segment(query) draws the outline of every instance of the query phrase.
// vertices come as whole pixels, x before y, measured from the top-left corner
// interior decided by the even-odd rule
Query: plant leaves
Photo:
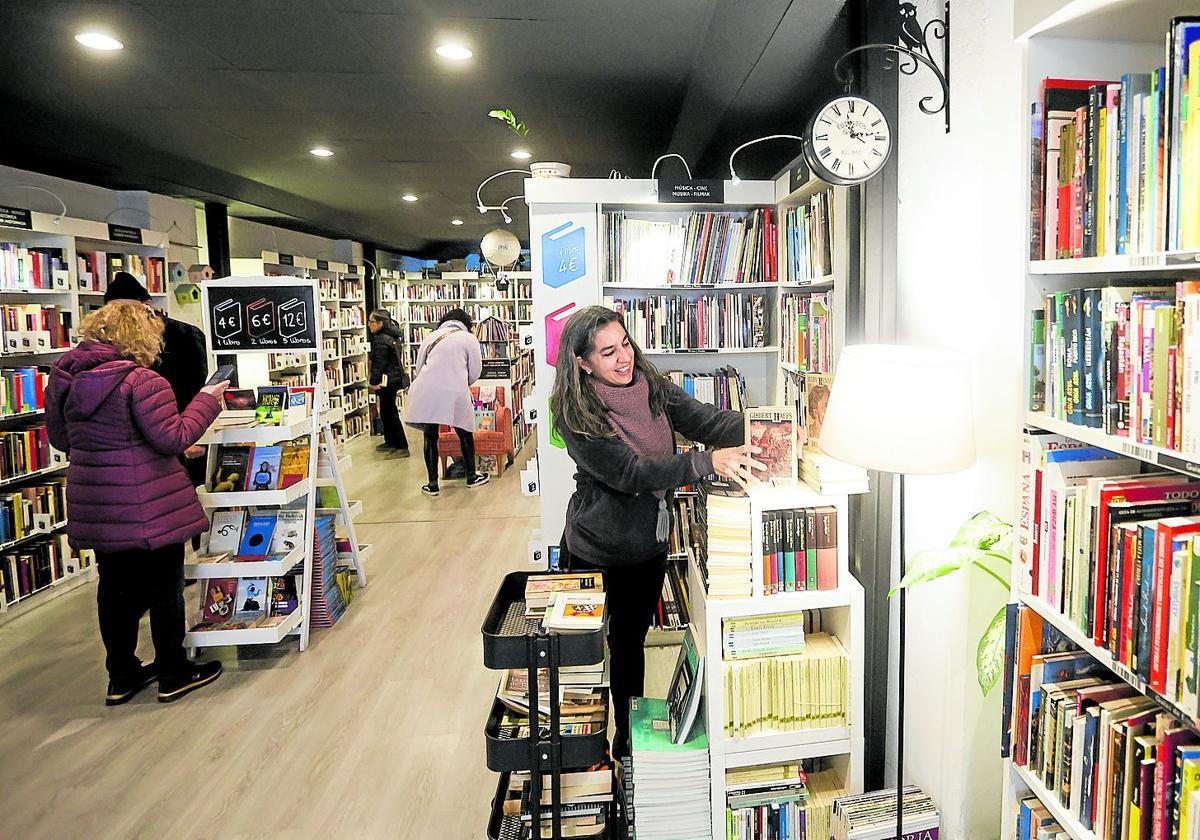
[[[950,548],[967,547],[982,550],[988,550],[1011,557],[1013,526],[1005,522],[988,511],[980,511],[964,523],[949,544]]]
[[[911,588],[951,574],[977,562],[981,562],[986,553],[975,548],[967,547],[932,549],[919,552],[908,561],[906,573],[898,585],[888,593],[890,598],[901,588]]]
[[[982,692],[985,697],[994,687],[1001,676],[1004,664],[1006,620],[1006,606],[1001,607],[978,642],[976,658],[977,680]]]

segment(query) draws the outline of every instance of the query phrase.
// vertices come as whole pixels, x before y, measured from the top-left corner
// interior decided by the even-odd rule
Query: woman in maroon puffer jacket
[[[114,301],[83,320],[80,344],[52,365],[46,399],[46,421],[51,445],[68,453],[68,538],[74,548],[95,550],[99,575],[97,599],[100,629],[107,653],[108,706],[126,702],[157,678],[160,701],[169,702],[218,678],[220,662],[197,664],[188,661],[183,646],[185,631],[183,589],[184,543],[208,528],[208,520],[177,457],[201,437],[222,409],[219,398],[228,383],[205,387],[180,414],[168,381],[148,368],[161,350],[163,325],[148,307],[136,301]],[[148,609],[156,657],[154,665],[143,665],[135,655],[140,618]]]

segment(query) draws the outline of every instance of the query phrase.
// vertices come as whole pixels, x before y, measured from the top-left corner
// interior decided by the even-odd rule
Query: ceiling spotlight
[[[310,150],[310,154],[317,157],[324,158],[332,157],[334,153],[332,150],[324,147],[315,147]]]
[[[473,52],[468,48],[460,44],[449,43],[440,45],[435,50],[438,55],[444,58],[457,61],[463,61],[473,57]]]
[[[462,226],[465,222],[460,218],[455,218],[451,220],[451,224],[455,226]]]
[[[418,201],[418,197],[414,194],[410,193],[406,193],[401,196],[402,200],[406,202],[414,202]]]
[[[518,160],[527,160],[533,156],[529,151],[522,149],[518,149],[510,152],[511,157]]]
[[[124,44],[118,40],[104,33],[92,31],[77,33],[74,39],[80,44],[91,49],[103,51],[114,51],[123,49]]]

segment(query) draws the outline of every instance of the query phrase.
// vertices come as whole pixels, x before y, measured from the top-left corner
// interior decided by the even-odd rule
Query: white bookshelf
[[[1054,1],[1026,4],[1017,10],[1013,34],[1023,46],[1021,97],[1029,114],[1028,104],[1039,100],[1042,78],[1120,79],[1123,73],[1149,71],[1165,62],[1164,42],[1171,16],[1196,12],[1194,5],[1178,0],[1147,0],[1143,2],[1091,3]],[[1167,252],[1069,259],[1024,260],[1024,330],[1021,336],[1025,387],[1019,398],[1028,406],[1030,358],[1030,312],[1041,307],[1047,292],[1136,283],[1170,284],[1178,279],[1200,279],[1200,252]],[[1093,428],[1076,425],[1043,413],[1027,411],[1023,418],[1025,425],[1059,434],[1162,468],[1194,476],[1200,471],[1200,453],[1185,453],[1140,443]],[[1031,609],[1116,676],[1155,701],[1164,710],[1195,727],[1200,725],[1195,712],[1189,712],[1157,694],[1063,615],[1040,598],[1021,591],[1014,583],[1011,599]],[[1011,821],[1015,804],[1033,794],[1045,806],[1072,840],[1095,840],[1093,836],[1031,772],[1005,758],[1001,835],[1010,836],[1014,830]],[[1021,128],[1022,138],[1020,168],[1025,185],[1031,182],[1028,116]]]

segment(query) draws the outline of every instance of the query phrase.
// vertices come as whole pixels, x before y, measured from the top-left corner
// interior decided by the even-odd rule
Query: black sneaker
[[[159,679],[158,701],[163,703],[172,702],[181,698],[191,692],[213,682],[221,675],[223,667],[219,659],[210,662],[200,663],[192,663],[190,667],[182,676],[169,679]]]
[[[466,481],[466,487],[477,487],[488,483],[491,477],[486,473],[477,473]]]
[[[385,452],[392,451],[398,448],[389,443],[384,442],[376,446],[377,451]]]
[[[435,497],[439,496],[440,492],[439,486],[434,484],[426,484],[421,487],[421,492],[428,496]]]
[[[138,692],[158,679],[158,673],[157,666],[152,663],[141,665],[139,674],[129,682],[109,680],[106,697],[105,704],[109,706],[121,705],[132,699]]]

